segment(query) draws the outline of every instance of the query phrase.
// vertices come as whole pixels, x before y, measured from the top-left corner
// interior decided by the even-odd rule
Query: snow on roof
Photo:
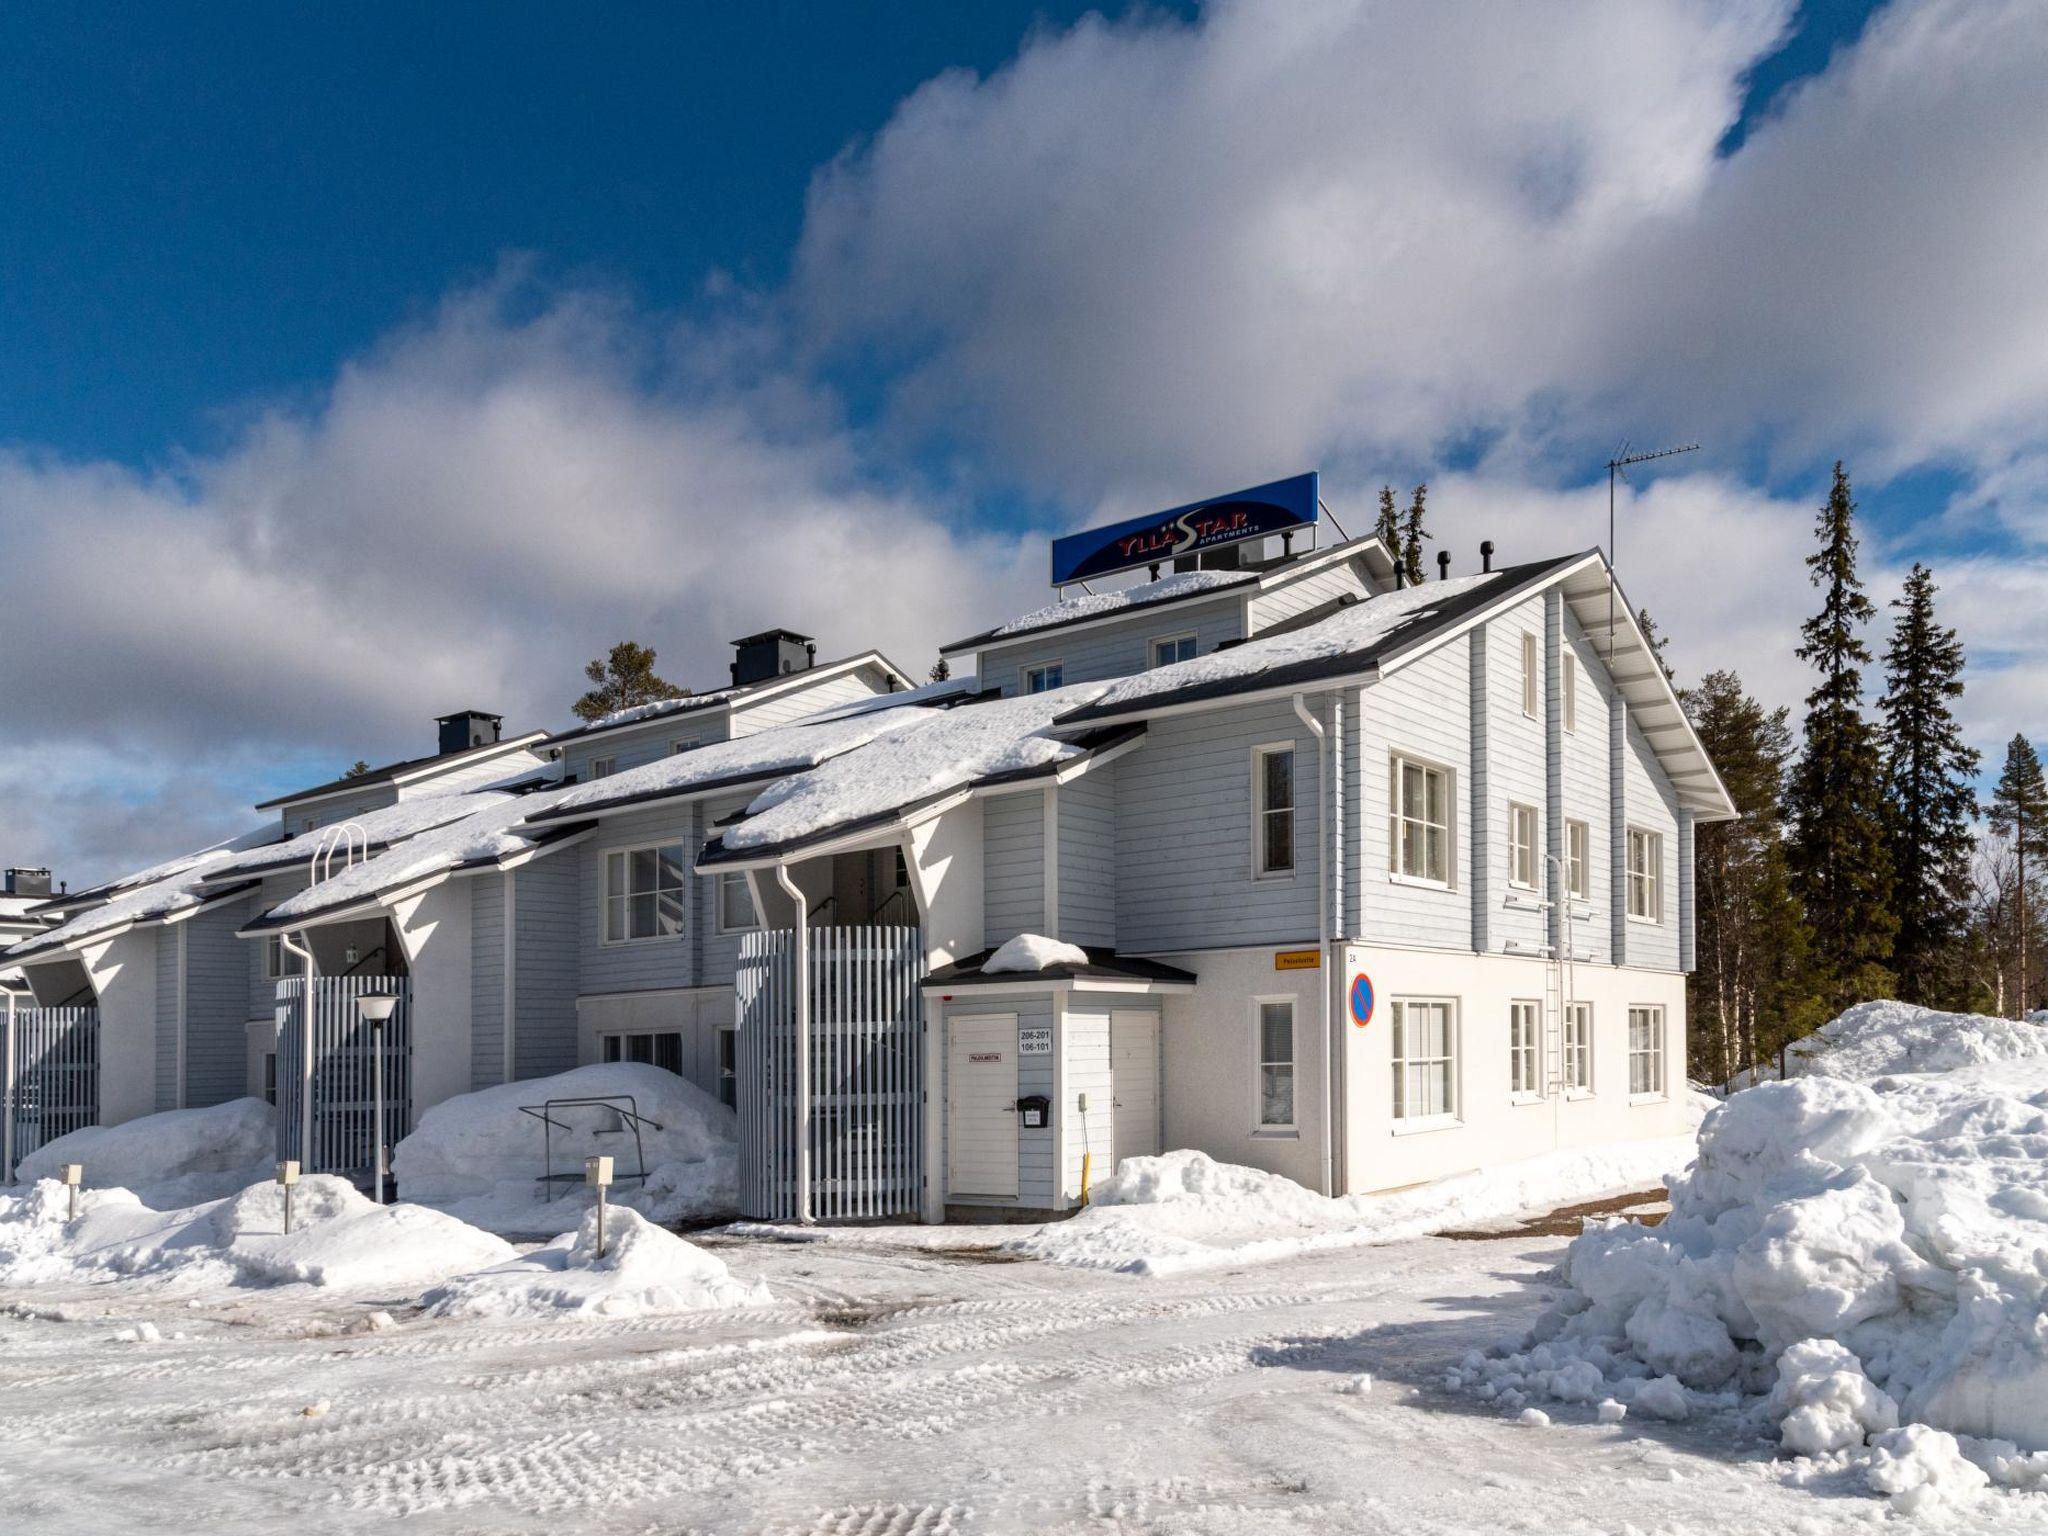
[[[824,709],[803,718],[802,723],[813,724],[843,720],[885,709],[963,699],[981,690],[979,679],[971,675],[928,683],[914,689],[875,695]]]
[[[204,892],[201,872],[188,870],[147,885],[129,889],[43,933],[29,937],[5,952],[7,959],[29,959],[128,924],[159,920],[205,903],[218,893]]]
[[[1114,591],[1066,598],[987,630],[982,638],[990,640],[1009,638],[1054,626],[1113,615],[1130,609],[1256,581],[1260,573],[1248,570],[1197,570],[1177,574]]]
[[[689,694],[674,698],[658,700],[613,711],[588,722],[580,729],[593,732],[686,710],[704,707],[723,702],[741,690],[726,688],[706,692]]]
[[[471,792],[427,795],[382,807],[301,833],[284,842],[263,846],[220,859],[207,867],[204,878],[215,881],[235,875],[276,868],[311,858],[338,827],[358,828],[372,848],[398,843],[432,829],[461,820],[490,807],[509,804],[530,807],[534,800],[494,789]]]
[[[732,852],[765,849],[811,839],[837,828],[906,809],[947,790],[1003,774],[1045,767],[1085,755],[1087,748],[1052,736],[1048,729],[1057,718],[1096,699],[1107,685],[1092,682],[1025,696],[963,705],[947,711],[919,710],[905,726],[808,770],[779,779],[755,797],[742,821],[724,832],[723,845]]]

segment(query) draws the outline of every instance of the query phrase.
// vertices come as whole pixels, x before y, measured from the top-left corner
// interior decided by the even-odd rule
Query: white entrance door
[[[950,1020],[947,1096],[948,1130],[948,1196],[1015,1198],[1018,1193],[1017,1043],[1018,1033],[1016,1014],[957,1017]]]
[[[1112,1011],[1110,1028],[1114,1109],[1114,1156],[1119,1165],[1126,1157],[1158,1155],[1160,1149],[1158,1016],[1149,1011]]]

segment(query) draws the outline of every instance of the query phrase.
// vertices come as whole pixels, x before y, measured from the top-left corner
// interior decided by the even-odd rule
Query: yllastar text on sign
[[[1375,1004],[1374,988],[1368,976],[1361,972],[1354,976],[1350,985],[1348,997],[1349,1010],[1355,1026],[1363,1028],[1370,1023]]]
[[[1320,968],[1320,951],[1315,949],[1304,949],[1274,952],[1274,967],[1276,971],[1288,971]]]
[[[1058,586],[1315,524],[1319,516],[1318,475],[1313,472],[1132,520],[1059,538],[1052,544],[1052,584]]]

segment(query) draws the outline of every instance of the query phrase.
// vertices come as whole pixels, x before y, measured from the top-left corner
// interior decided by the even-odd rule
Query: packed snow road
[[[837,1233],[822,1241],[710,1240],[738,1276],[768,1281],[774,1306],[624,1321],[427,1321],[387,1301],[306,1299],[275,1291],[136,1296],[90,1287],[0,1294],[0,1528],[17,1533],[354,1531],[401,1516],[420,1532],[583,1532],[1300,1531],[1833,1531],[1890,1519],[1859,1487],[1790,1486],[1772,1444],[1697,1425],[1595,1424],[1592,1412],[1558,1409],[1552,1427],[1529,1427],[1444,1388],[1443,1375],[1468,1349],[1520,1335],[1549,1300],[1563,1239],[1535,1232],[1473,1240],[1426,1239],[1160,1280],[999,1259],[990,1232],[910,1228]],[[1995,1505],[1972,1513],[1977,1530],[2009,1519]]]

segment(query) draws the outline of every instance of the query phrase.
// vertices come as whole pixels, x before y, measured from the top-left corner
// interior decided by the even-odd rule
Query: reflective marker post
[[[283,1230],[285,1235],[291,1234],[293,1219],[293,1192],[300,1175],[300,1163],[294,1159],[279,1162],[276,1169],[276,1182],[282,1187],[283,1211]]]
[[[609,1156],[592,1156],[585,1159],[585,1182],[596,1189],[596,1257],[601,1260],[606,1255],[606,1203],[607,1189],[613,1179],[614,1159]]]
[[[83,1171],[81,1164],[69,1163],[62,1166],[60,1172],[61,1182],[68,1190],[68,1221],[76,1221],[79,1213],[79,1201]]]

